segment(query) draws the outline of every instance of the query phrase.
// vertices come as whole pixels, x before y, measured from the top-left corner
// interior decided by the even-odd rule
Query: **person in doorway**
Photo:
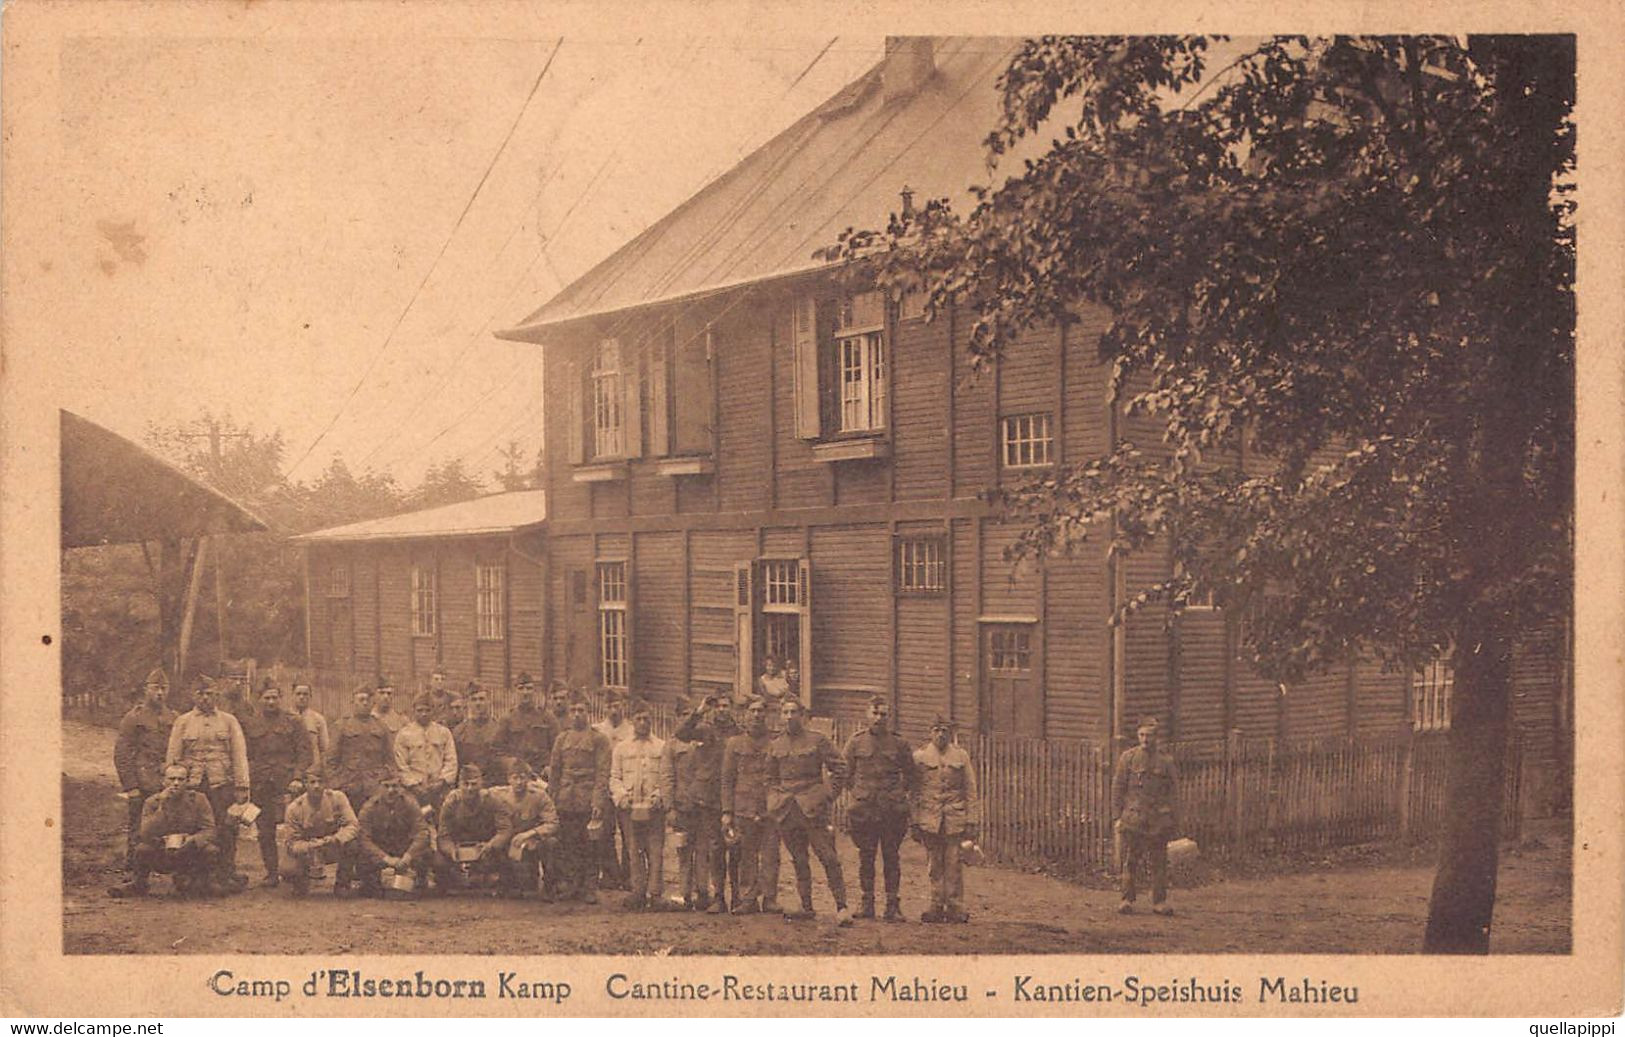
[[[1114,771],[1112,791],[1115,829],[1121,840],[1122,861],[1120,914],[1132,914],[1137,897],[1136,874],[1148,869],[1152,888],[1152,912],[1161,916],[1174,914],[1168,903],[1167,845],[1178,829],[1177,801],[1178,769],[1173,757],[1161,748],[1157,719],[1145,718],[1136,729],[1138,745],[1120,755]]]
[[[763,671],[758,677],[756,683],[756,693],[767,702],[770,710],[777,712],[787,698],[791,697],[789,680],[776,655],[770,653],[764,656]]]
[[[808,847],[821,862],[835,903],[837,925],[851,925],[843,873],[829,822],[830,809],[840,784],[841,758],[826,736],[805,727],[805,709],[797,699],[786,699],[781,708],[783,730],[769,748],[766,810],[773,817],[781,843],[791,854],[801,906],[799,911],[785,913],[786,920],[809,920],[815,917]],[[777,888],[776,869],[767,888]]]

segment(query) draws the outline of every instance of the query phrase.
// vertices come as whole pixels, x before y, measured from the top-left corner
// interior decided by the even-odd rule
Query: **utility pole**
[[[210,414],[206,419],[208,432],[179,433],[179,438],[188,440],[206,437],[209,441],[212,464],[212,473],[217,485],[225,481],[222,440],[229,438],[250,438],[251,432],[222,432],[218,419]],[[218,652],[222,670],[227,659],[227,633],[222,571],[224,560],[223,544],[215,543],[213,552],[214,588],[215,594]]]

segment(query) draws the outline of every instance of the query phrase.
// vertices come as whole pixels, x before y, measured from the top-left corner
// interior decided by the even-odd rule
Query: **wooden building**
[[[549,670],[549,642],[543,596],[548,570],[543,529],[548,515],[544,490],[497,494],[455,504],[327,529],[294,538],[306,547],[306,613],[309,660],[318,684],[337,691],[342,704],[350,688],[386,675],[403,691],[422,688],[433,668],[442,667],[455,687],[472,678],[503,689],[523,670],[539,677]]]
[[[997,119],[996,80],[1018,45],[1005,39],[889,39],[885,60],[591,270],[502,337],[539,344],[546,389],[547,577],[536,593],[544,672],[580,685],[624,687],[658,700],[706,691],[744,696],[769,653],[797,663],[800,694],[817,714],[854,719],[874,694],[890,697],[901,730],[915,737],[941,712],[972,732],[1111,742],[1145,714],[1159,715],[1180,741],[1219,739],[1230,733],[1292,740],[1389,735],[1448,724],[1449,670],[1437,667],[1422,680],[1357,665],[1284,689],[1255,675],[1239,658],[1237,621],[1212,608],[1148,609],[1113,628],[1114,607],[1168,575],[1168,552],[1149,549],[1118,565],[1095,540],[1070,558],[1014,568],[1004,557],[1018,532],[991,512],[979,494],[1070,460],[1103,455],[1121,438],[1155,450],[1161,431],[1113,401],[1095,347],[1107,315],[1087,310],[1066,330],[1035,331],[979,376],[967,368],[965,323],[950,312],[927,324],[916,296],[893,300],[842,282],[839,269],[812,257],[847,227],[884,226],[888,213],[930,197],[967,201],[969,185],[988,182],[981,140]],[[1519,715],[1548,747],[1558,743],[1549,719],[1567,684],[1558,654],[1534,654],[1520,665]]]

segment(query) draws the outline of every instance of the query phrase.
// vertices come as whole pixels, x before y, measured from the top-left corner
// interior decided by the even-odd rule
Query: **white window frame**
[[[762,611],[767,612],[797,612],[801,611],[802,597],[800,583],[800,564],[798,559],[764,559],[759,562],[762,591]]]
[[[604,686],[620,689],[628,688],[630,655],[628,613],[627,563],[623,561],[600,561],[595,564],[595,576],[598,586],[600,681]]]
[[[475,585],[476,639],[482,641],[501,641],[505,639],[505,566],[500,563],[475,563]]]
[[[843,298],[839,307],[834,335],[837,385],[832,388],[838,403],[839,434],[883,432],[887,428],[888,394],[889,390],[885,335],[886,311],[885,297],[880,292],[869,292]]]
[[[946,538],[942,533],[900,537],[897,546],[897,591],[906,594],[939,594],[947,591],[947,565]]]
[[[1006,416],[1001,421],[1001,438],[1003,466],[1008,469],[1025,469],[1045,467],[1053,463],[1054,432],[1051,412],[1043,411]]]
[[[1001,623],[989,631],[988,646],[987,670],[990,675],[1015,677],[1021,675],[1031,675],[1033,671],[1032,663],[1034,634],[1033,626],[1028,624]],[[999,665],[1006,659],[1023,663],[1015,666]],[[1013,639],[1002,647],[1000,641],[1005,638]]]
[[[1441,732],[1450,730],[1454,680],[1453,668],[1448,660],[1441,658],[1428,663],[1421,671],[1412,674],[1412,714],[1413,730],[1420,732]]]
[[[626,416],[624,410],[626,400],[624,388],[624,371],[619,343],[612,339],[600,343],[594,355],[590,371],[593,441],[593,458],[617,458],[625,455]]]
[[[410,606],[413,637],[435,637],[437,632],[437,583],[434,568],[413,564],[411,571],[411,597]]]

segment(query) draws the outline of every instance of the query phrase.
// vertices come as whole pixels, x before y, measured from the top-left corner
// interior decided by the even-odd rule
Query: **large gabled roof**
[[[832,244],[847,227],[883,227],[889,214],[900,209],[900,192],[906,185],[918,201],[945,196],[960,204],[969,198],[969,186],[991,181],[983,141],[1000,114],[996,81],[1021,43],[1016,39],[979,37],[932,40],[934,71],[928,80],[904,96],[887,98],[884,60],[575,281],[514,328],[497,333],[501,338],[542,341],[547,329],[579,319],[669,301],[700,297],[736,286],[810,271],[824,265],[811,257],[815,249]]]
[[[456,503],[314,531],[292,538],[307,543],[340,543],[503,535],[525,531],[543,525],[546,520],[546,493],[541,489],[496,494]]]
[[[64,410],[60,412],[61,544],[68,548],[267,530],[267,525],[245,507],[135,443],[91,421]]]

